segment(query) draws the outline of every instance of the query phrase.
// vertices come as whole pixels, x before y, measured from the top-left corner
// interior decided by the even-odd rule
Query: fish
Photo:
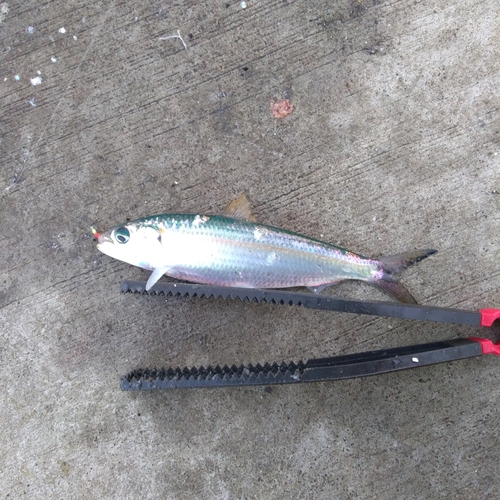
[[[375,285],[400,302],[416,303],[415,299],[397,279],[400,273],[410,266],[435,253],[434,249],[417,250],[378,259],[371,259],[326,242],[280,228],[258,223],[252,213],[248,198],[244,192],[240,197],[230,203],[222,215],[207,215],[198,213],[153,215],[118,225],[105,232],[100,233],[93,229],[99,251],[115,259],[152,271],[146,285],[148,291],[164,275],[191,282],[233,287],[273,289],[277,288],[306,287],[319,294],[324,288],[348,280],[359,280]]]

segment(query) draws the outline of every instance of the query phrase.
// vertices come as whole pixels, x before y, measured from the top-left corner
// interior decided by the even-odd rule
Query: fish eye
[[[123,244],[128,242],[130,237],[130,233],[128,229],[126,227],[122,227],[117,229],[116,229],[114,233],[114,237],[118,243]]]

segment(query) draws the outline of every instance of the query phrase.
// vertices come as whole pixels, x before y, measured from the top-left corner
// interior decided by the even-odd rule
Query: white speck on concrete
[[[41,75],[41,71],[37,70],[37,75]]]
[[[37,106],[36,105],[36,101],[35,98],[31,98],[29,101],[30,105],[33,107]]]
[[[247,2],[243,1],[241,1],[240,4],[240,8],[242,9],[246,9],[247,7]]]
[[[66,29],[63,27],[61,27],[58,31],[59,33],[64,34],[66,33]]]
[[[73,39],[76,41],[77,40],[77,36],[75,35],[73,35]]]
[[[419,362],[419,359],[417,357],[413,357],[412,360],[412,362],[417,363]]]
[[[16,74],[14,77],[15,82],[16,81],[20,81],[20,75]]]
[[[9,11],[9,7],[7,2],[2,2],[4,3],[0,3],[0,23],[4,20],[6,16]]]
[[[30,35],[31,34],[35,32],[35,28],[33,26],[29,26],[27,29],[27,31]]]
[[[40,85],[42,82],[42,78],[40,76],[36,76],[36,77],[30,79],[31,84],[34,86]]]
[[[52,55],[51,60],[53,63],[57,62],[57,59],[54,55],[53,57]]]

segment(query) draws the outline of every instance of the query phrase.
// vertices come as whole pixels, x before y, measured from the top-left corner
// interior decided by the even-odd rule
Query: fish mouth
[[[99,233],[96,235],[98,243],[97,245],[98,249],[100,245],[107,243],[112,243],[112,240],[110,236],[106,234]]]
[[[99,245],[104,243],[107,242],[112,242],[112,240],[109,234],[109,232],[107,233],[99,233],[92,225],[90,228],[94,237],[98,242],[97,246],[99,249]]]
[[[109,236],[104,235],[100,234],[98,237],[98,241],[96,247],[99,251],[103,253],[112,257],[113,257],[113,252],[114,246],[113,242]]]
[[[116,259],[123,262],[126,262],[132,265],[135,265],[135,263],[130,261],[126,256],[119,255],[119,251],[117,254],[117,248],[113,243],[109,242],[104,242],[102,243],[98,243],[96,247],[99,252],[113,259]]]

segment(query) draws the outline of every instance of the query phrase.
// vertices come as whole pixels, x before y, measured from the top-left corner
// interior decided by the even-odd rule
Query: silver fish
[[[418,250],[379,259],[370,259],[331,244],[282,229],[257,223],[252,215],[247,197],[243,194],[230,204],[223,215],[179,214],[165,214],[147,217],[117,226],[104,233],[94,233],[98,241],[97,248],[102,252],[121,261],[153,271],[145,287],[149,290],[163,274],[180,279],[198,283],[251,288],[282,288],[304,286],[318,293],[325,287],[347,280],[360,280],[376,285],[399,301],[410,303],[417,303],[406,288],[396,280],[397,275],[409,266],[436,252],[432,249]]]

